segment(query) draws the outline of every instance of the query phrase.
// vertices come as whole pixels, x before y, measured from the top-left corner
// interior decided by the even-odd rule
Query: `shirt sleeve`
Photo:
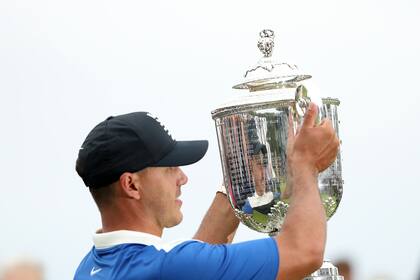
[[[232,244],[222,245],[213,245],[197,241],[189,241],[182,243],[175,247],[167,253],[162,264],[161,275],[161,280],[167,280],[174,279],[191,280],[195,279],[200,280],[232,280],[230,279],[251,280],[261,279],[268,280],[275,280],[279,265],[279,256],[276,241],[270,237],[262,239]]]

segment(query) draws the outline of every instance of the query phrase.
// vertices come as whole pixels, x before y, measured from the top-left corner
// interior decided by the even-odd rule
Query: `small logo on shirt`
[[[96,270],[95,267],[93,267],[90,273],[90,276],[93,276],[102,270],[102,268],[98,268]]]

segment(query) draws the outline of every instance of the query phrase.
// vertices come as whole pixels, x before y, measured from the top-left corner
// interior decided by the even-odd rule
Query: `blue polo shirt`
[[[268,238],[232,244],[220,245],[213,245],[195,240],[188,240],[166,243],[159,237],[145,233],[126,230],[94,234],[94,246],[81,262],[74,276],[74,280],[91,280],[120,279],[129,280],[152,279],[197,280],[238,279],[255,279],[274,280],[277,274],[279,263],[277,245],[274,239]]]

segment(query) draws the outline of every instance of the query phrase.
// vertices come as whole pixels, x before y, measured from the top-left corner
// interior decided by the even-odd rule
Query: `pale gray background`
[[[420,268],[419,146],[419,77],[420,53],[419,26],[420,2],[407,0],[393,1],[335,1],[331,0],[305,1],[172,1],[1,0],[0,5],[0,94],[1,150],[0,165],[2,181],[0,200],[0,263],[19,254],[29,254],[41,259],[46,264],[48,279],[71,279],[76,266],[91,246],[91,235],[100,225],[99,216],[86,189],[74,171],[74,164],[79,146],[90,129],[109,115],[144,110],[157,114],[177,139],[209,139],[210,147],[206,157],[198,164],[185,168],[190,180],[182,195],[185,220],[181,225],[166,232],[164,239],[192,236],[222,179],[215,130],[209,112],[232,95],[231,87],[260,56],[256,46],[257,34],[264,27],[276,30],[277,44],[275,53],[312,74],[325,95],[339,98],[342,102],[340,109],[345,190],[341,206],[329,223],[327,258],[350,257],[355,263],[357,279],[369,279],[380,272],[390,275],[395,279],[414,279]],[[237,241],[263,237],[242,226],[238,232]]]

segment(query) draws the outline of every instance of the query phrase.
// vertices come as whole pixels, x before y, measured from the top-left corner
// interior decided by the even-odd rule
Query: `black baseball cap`
[[[189,165],[198,161],[205,155],[208,147],[208,140],[186,141],[178,141],[174,140],[165,128],[158,120],[146,112],[135,112],[113,117],[109,117],[92,129],[81,146],[76,163],[76,171],[83,180],[87,187],[96,188],[108,185],[118,180],[121,175],[125,172],[136,172],[148,167],[164,167]]]

